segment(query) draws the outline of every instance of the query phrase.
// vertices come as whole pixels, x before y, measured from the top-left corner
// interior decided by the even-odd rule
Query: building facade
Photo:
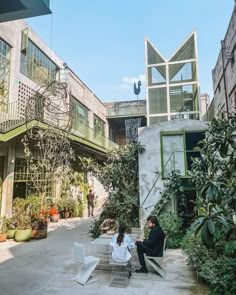
[[[108,149],[117,145],[108,139],[108,125],[106,117],[106,107],[81,80],[39,37],[23,20],[17,20],[0,24],[0,193],[1,215],[10,215],[12,199],[22,193],[25,184],[28,180],[22,172],[26,170],[24,147],[20,141],[29,128],[40,125],[43,129],[52,124],[58,129],[69,133],[69,138],[74,149],[78,155],[104,159]]]
[[[236,111],[236,4],[234,6],[231,18],[224,38],[221,42],[221,48],[215,67],[212,72],[213,83],[214,97],[213,101],[214,107],[212,105],[211,108],[215,111],[210,113],[216,118],[225,118],[227,115],[227,113],[232,113]],[[210,120],[213,117],[209,117]]]

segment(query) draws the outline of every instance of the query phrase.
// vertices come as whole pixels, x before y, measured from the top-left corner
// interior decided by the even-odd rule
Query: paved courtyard
[[[91,218],[76,218],[74,219],[60,220],[60,223],[49,223],[49,229],[48,238],[42,240],[32,241],[24,243],[17,243],[13,241],[8,241],[0,243],[0,295],[37,295],[52,294],[56,295],[93,294],[101,295],[112,294],[135,294],[150,295],[154,294],[177,295],[193,295],[191,294],[203,295],[208,294],[208,289],[203,285],[197,282],[195,275],[186,263],[186,258],[181,252],[181,250],[167,250],[164,260],[164,265],[168,277],[164,279],[152,273],[144,274],[133,273],[127,288],[119,288],[109,287],[110,271],[96,270],[94,274],[98,281],[85,286],[82,286],[74,281],[74,279],[79,269],[78,264],[73,261],[72,251],[73,247],[73,242],[76,241],[84,244],[87,254],[96,256],[96,252],[93,245],[91,245],[92,238],[88,235],[88,231],[92,222]]]

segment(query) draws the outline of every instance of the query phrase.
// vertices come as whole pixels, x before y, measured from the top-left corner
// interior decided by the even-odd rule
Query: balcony
[[[39,126],[39,125],[43,128],[47,128],[48,124],[52,125],[59,129],[68,131],[69,127],[69,137],[72,141],[80,143],[93,149],[99,150],[105,153],[109,149],[118,148],[118,145],[106,137],[100,134],[93,129],[79,121],[73,118],[71,112],[62,115],[58,114],[57,118],[50,116],[48,112],[44,109],[40,103],[36,103],[32,104],[32,108],[30,111],[30,119],[28,115],[27,121],[27,125],[26,122],[25,111],[22,107],[21,102],[16,101],[3,106],[0,109],[0,141],[4,141],[9,139],[19,134],[24,132],[27,128],[31,128],[33,126]],[[7,133],[11,133],[9,138],[7,137]],[[19,128],[19,133],[17,132],[16,128]]]
[[[50,0],[14,0],[8,1],[10,0],[1,0],[0,13],[0,22],[4,22],[9,21],[26,18],[42,15],[49,14],[51,13],[50,6]]]

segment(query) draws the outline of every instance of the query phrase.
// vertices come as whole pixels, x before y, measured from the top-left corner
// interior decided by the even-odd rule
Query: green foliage
[[[164,184],[164,190],[161,195],[160,199],[155,206],[153,212],[154,215],[158,215],[160,214],[162,210],[164,205],[165,205],[173,198],[177,199],[178,200],[180,204],[184,204],[185,197],[184,192],[184,190],[180,176],[180,172],[178,171],[172,171],[169,175],[169,179]]]
[[[97,220],[95,219],[94,221],[90,227],[89,231],[89,235],[90,233],[92,237],[95,238],[99,237],[99,236],[101,233],[100,229],[100,225],[101,225],[103,220],[101,218]]]
[[[181,245],[183,237],[182,223],[183,223],[181,218],[172,213],[162,213],[158,218],[161,226],[166,235],[167,239],[167,243],[166,244],[167,248],[171,248],[173,249],[181,247]]]
[[[205,140],[202,143],[201,153],[202,157],[199,159],[194,159],[190,174],[198,192],[198,196],[196,202],[196,211],[198,214],[191,228],[184,238],[182,246],[189,259],[202,278],[210,284],[212,290],[212,294],[225,294],[230,295],[236,293],[236,285],[235,281],[236,273],[236,261],[235,257],[236,243],[235,245],[236,237],[235,217],[236,207],[236,115],[229,115],[229,119],[219,120],[214,119],[209,125]]]
[[[0,217],[0,234],[5,234],[7,231],[7,221],[6,217]]]
[[[137,143],[133,143],[121,148],[112,150],[108,154],[107,160],[102,164],[95,163],[91,160],[81,159],[81,165],[86,169],[91,171],[103,185],[105,189],[109,192],[109,196],[103,206],[103,212],[99,219],[103,220],[111,214],[116,216],[118,221],[121,221],[128,226],[137,226],[138,224],[139,203],[138,166],[138,152],[142,152],[143,148]],[[94,226],[96,230],[96,224]]]
[[[62,198],[57,201],[56,204],[57,207],[59,212],[69,212],[71,217],[81,217],[83,214],[83,205],[81,201],[70,198],[66,197],[68,198]]]
[[[16,228],[21,229],[26,229],[31,228],[31,210],[29,205],[26,200],[27,199],[19,198],[15,198],[13,201],[13,208],[12,213],[14,221],[15,219],[16,224]]]

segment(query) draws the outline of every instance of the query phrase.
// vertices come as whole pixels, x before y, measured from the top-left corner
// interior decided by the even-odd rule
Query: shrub
[[[177,216],[172,213],[163,213],[158,217],[161,226],[166,235],[167,239],[167,245],[166,243],[167,248],[170,248],[175,249],[181,247],[183,236],[182,223],[183,223],[181,218]]]

